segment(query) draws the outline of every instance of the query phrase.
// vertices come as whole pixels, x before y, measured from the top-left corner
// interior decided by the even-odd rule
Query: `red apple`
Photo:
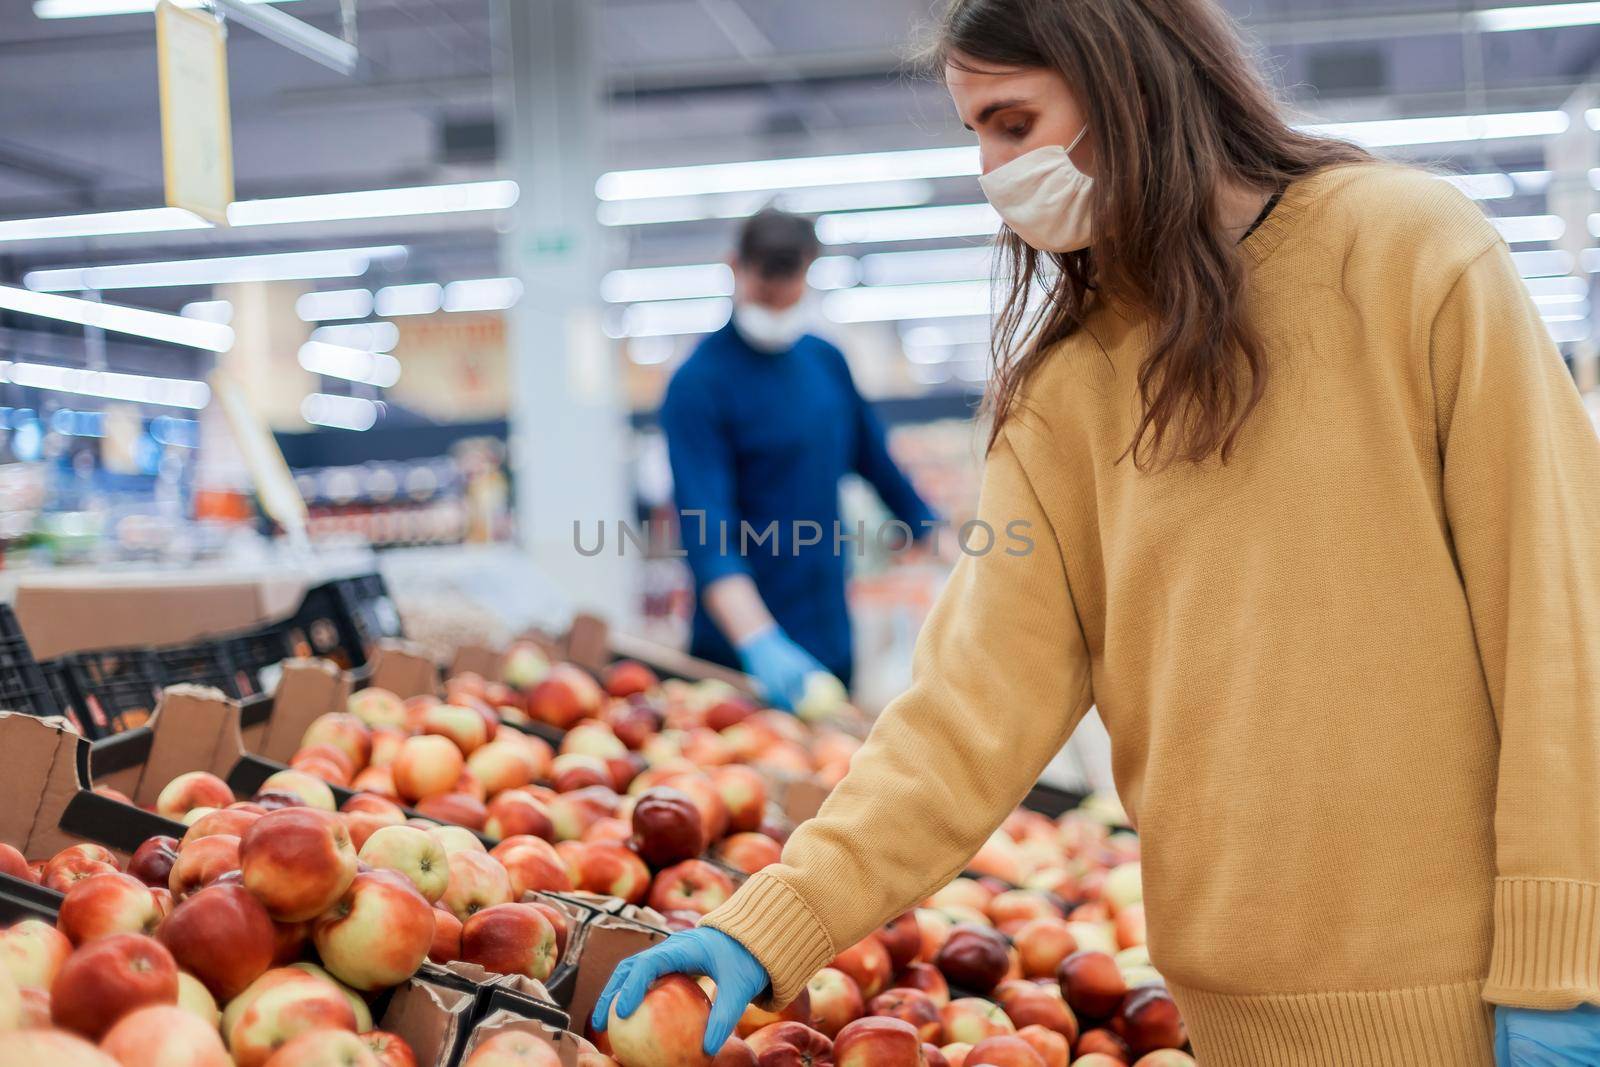
[[[8,844],[0,843],[0,873],[15,878],[25,881],[34,881],[26,859],[20,851]]]
[[[757,709],[753,703],[744,697],[736,695],[729,695],[718,701],[707,709],[705,719],[707,728],[721,732],[748,719]]]
[[[752,1003],[746,1007],[736,1027],[737,1036],[744,1038],[760,1029],[781,1022],[796,1022],[811,1026],[812,1017],[809,988],[803,988],[798,996],[778,1012],[770,1012]]]
[[[996,998],[1008,1016],[1019,1029],[1037,1025],[1061,1034],[1070,1042],[1075,1041],[1079,1031],[1077,1018],[1062,997],[1059,988],[1052,986],[1046,987],[1024,982],[1016,994]]]
[[[352,771],[366,766],[370,760],[372,744],[371,732],[368,724],[356,715],[346,712],[325,713],[311,722],[299,743],[302,750],[312,746],[327,745],[344,753]]]
[[[1184,1052],[1172,1049],[1165,1049],[1152,1052],[1142,1057],[1135,1063],[1133,1067],[1196,1067],[1196,1061]]]
[[[301,805],[329,812],[337,810],[337,803],[327,782],[318,776],[290,768],[275,772],[262,783],[256,794],[255,799],[269,809],[287,806]],[[272,803],[263,803],[263,798],[272,798]]]
[[[613,697],[623,698],[646,692],[659,684],[659,680],[653,671],[641,663],[633,660],[619,660],[608,666],[603,673],[602,679],[605,690]]]
[[[445,892],[437,903],[463,923],[473,914],[481,909],[510,902],[513,898],[511,883],[505,867],[496,859],[482,851],[462,850],[450,854],[448,858],[449,879]]]
[[[328,909],[342,896],[355,876],[357,858],[346,828],[333,814],[311,809],[288,809],[271,812],[252,825],[239,844],[244,885],[262,902],[275,920],[294,921],[309,919]]]
[[[540,768],[533,751],[524,743],[507,738],[490,742],[473,751],[467,760],[466,766],[480,781],[489,795],[494,796],[507,790],[524,786],[533,782]]]
[[[1078,1059],[1073,1061],[1073,1067],[1079,1067],[1087,1058],[1097,1056],[1112,1064],[1124,1065],[1130,1062],[1132,1055],[1125,1042],[1109,1030],[1095,1029],[1085,1032],[1081,1037],[1075,1050]]]
[[[604,758],[584,753],[574,753],[568,752],[556,757],[551,765],[550,782],[559,793],[570,793],[586,788],[598,786],[613,787],[614,778]]]
[[[1147,940],[1145,912],[1143,902],[1126,905],[1117,912],[1114,921],[1115,934],[1120,948],[1127,948],[1146,944]]]
[[[837,1067],[923,1067],[919,1032],[914,1026],[898,1019],[869,1017],[852,1022],[840,1031],[834,1042],[834,1055]],[[1000,1067],[1013,1067],[1008,1063]]]
[[[1128,988],[1114,959],[1103,952],[1081,951],[1069,955],[1058,968],[1058,979],[1063,997],[1078,1016],[1095,1019],[1104,1018],[1116,1010]]]
[[[343,991],[332,982],[297,967],[269,970],[225,1008],[221,1029],[238,1067],[263,1067],[278,1050],[300,1035],[315,1032],[318,1038],[328,1039],[327,1031],[357,1032],[357,1014]]]
[[[712,1061],[712,1067],[757,1067],[757,1059],[755,1053],[744,1040],[736,1036],[728,1039]],[[579,1067],[586,1067],[581,1063]]]
[[[148,885],[165,887],[169,885],[170,871],[177,857],[178,841],[170,836],[154,836],[142,842],[132,855],[126,871]]]
[[[922,1043],[938,1044],[942,1035],[942,1021],[939,1007],[928,994],[920,990],[907,988],[892,988],[872,999],[868,1006],[868,1014],[898,1019],[914,1026]]]
[[[703,1049],[711,1002],[697,983],[686,976],[673,974],[654,982],[635,1012],[626,1019],[620,1017],[613,1001],[606,1031],[614,1057],[625,1067],[709,1067],[712,1057],[706,1055]]]
[[[491,854],[502,863],[510,880],[513,899],[520,899],[529,891],[570,891],[575,887],[566,865],[551,843],[538,837],[520,835],[505,839],[492,850]]]
[[[555,1049],[540,1037],[520,1030],[503,1030],[478,1043],[461,1067],[560,1067],[561,1061]]]
[[[946,1040],[973,1045],[977,1044],[986,1038],[1014,1034],[1016,1028],[999,1006],[980,998],[961,998],[953,1001],[942,1010],[941,1015]]]
[[[382,827],[371,835],[358,853],[358,860],[373,869],[394,871],[404,876],[430,905],[442,897],[449,883],[448,857],[443,846],[427,832],[410,826],[395,825]]]
[[[620,898],[635,904],[642,903],[650,889],[650,872],[643,860],[625,846],[603,843],[583,844],[577,888],[586,891]]]
[[[449,738],[437,735],[421,735],[406,739],[389,768],[397,794],[404,800],[414,802],[424,797],[448,792],[455,787],[466,764],[461,749]]]
[[[893,970],[898,971],[905,968],[917,959],[922,947],[921,931],[913,912],[908,912],[892,920],[879,929],[876,936],[888,952]]]
[[[202,889],[180,902],[158,931],[158,938],[172,954],[178,966],[199,979],[217,1000],[225,1002],[238,995],[273,964],[277,947],[276,930],[264,907],[242,886],[222,884]]]
[[[717,850],[719,858],[729,865],[747,874],[753,874],[781,860],[782,846],[770,837],[758,832],[732,834],[721,843]]]
[[[632,814],[632,825],[638,852],[651,867],[662,868],[701,855],[707,844],[700,812],[693,799],[679,790],[668,787],[655,787],[639,795]]]
[[[460,851],[488,852],[487,847],[477,835],[463,827],[435,824],[423,819],[408,819],[406,825],[428,832],[443,847],[447,855]]]
[[[1045,918],[1061,918],[1061,910],[1043,893],[1030,890],[1008,890],[997,895],[989,902],[987,913],[990,919],[997,927],[1010,923],[1020,924],[1034,919]]]
[[[155,1005],[137,1009],[124,1016],[106,1034],[100,1045],[100,1049],[127,1067],[232,1067],[233,1063],[214,1025],[210,1025],[181,1007],[166,1005]]]
[[[488,819],[485,805],[467,793],[453,792],[425,797],[416,803],[415,809],[420,815],[433,820],[462,826],[475,830],[483,830]]]
[[[1113,1024],[1116,1031],[1128,1044],[1131,1052],[1136,1056],[1162,1049],[1182,1049],[1188,1042],[1187,1030],[1176,1005],[1167,990],[1159,986],[1147,986],[1132,990],[1123,999]]]
[[[893,969],[888,951],[875,934],[870,935],[840,953],[830,965],[853,978],[861,990],[863,997],[869,1000],[888,988]]]
[[[361,1039],[367,1046],[382,1067],[418,1067],[413,1050],[402,1038],[395,1034],[380,1030],[372,1030],[360,1035]]]
[[[1068,1067],[1071,1053],[1070,1041],[1060,1033],[1042,1026],[1031,1025],[1021,1028],[1018,1032],[1018,1038],[1028,1043],[1039,1056],[1045,1067]]]
[[[497,974],[519,974],[541,982],[551,974],[558,960],[557,939],[552,925],[540,910],[528,904],[508,903],[481,910],[466,920],[462,930],[461,958]]]
[[[759,1067],[833,1067],[833,1044],[830,1038],[818,1031],[797,1022],[782,1022],[763,1028],[745,1039],[756,1056]]]
[[[689,859],[660,872],[655,879],[649,895],[649,906],[659,911],[684,910],[708,914],[732,896],[735,888],[732,880],[725,872],[701,860]],[[885,980],[887,977],[887,955],[884,959]]]
[[[816,1029],[830,1038],[838,1033],[847,1025],[864,1015],[865,1005],[859,986],[850,976],[834,968],[821,968],[807,984],[810,999],[813,1024]]]
[[[571,920],[568,915],[547,900],[535,899],[521,902],[526,906],[531,907],[540,912],[551,925],[555,933],[557,961],[565,954],[571,930]]]
[[[708,773],[728,811],[730,831],[749,832],[758,830],[763,819],[766,805],[766,781],[756,772],[747,766],[734,764],[715,768]]]
[[[902,970],[893,981],[897,987],[917,989],[927,993],[941,1009],[950,1002],[948,983],[941,972],[931,964],[922,962],[914,962]]]
[[[616,818],[603,818],[591,824],[580,838],[584,843],[605,842],[628,845],[634,837],[630,823]]]
[[[352,779],[350,788],[383,798],[399,798],[394,782],[392,764],[382,766],[371,766],[361,771]]]
[[[190,824],[178,846],[179,850],[198,839],[215,835],[228,835],[241,838],[248,828],[263,813],[245,808],[223,808],[206,812]]]
[[[950,1067],[963,1067],[967,1056],[972,1046],[968,1043],[957,1042],[947,1044],[940,1049],[941,1056]]]
[[[128,933],[110,936],[80,947],[65,961],[50,988],[52,1023],[96,1041],[127,1013],[141,1007],[157,1004],[177,1004],[177,965],[166,948],[149,936]]]
[[[689,795],[701,812],[706,840],[711,843],[721,840],[727,833],[730,822],[728,809],[720,793],[709,777],[702,773],[685,773],[671,777],[666,784]]]
[[[190,811],[199,807],[222,808],[233,802],[234,796],[228,784],[215,775],[204,771],[194,771],[178,775],[162,788],[156,799],[155,811],[168,819],[179,820]]]
[[[48,888],[64,893],[75,883],[98,874],[113,873],[119,869],[114,855],[104,847],[88,843],[80,843],[64,849],[52,856],[41,869],[39,883]]]
[[[433,909],[406,877],[394,871],[374,870],[358,873],[343,896],[314,922],[311,935],[323,964],[333,976],[356,990],[371,991],[400,984],[413,975],[427,955],[434,936]]]
[[[352,692],[347,703],[348,711],[366,725],[373,728],[382,726],[395,727],[403,726],[405,722],[404,702],[394,693],[381,687],[370,687]]]
[[[124,873],[105,873],[76,882],[67,892],[59,908],[57,926],[75,946],[120,933],[153,934],[163,914],[151,888],[136,878]]]
[[[169,876],[168,889],[179,899],[203,887],[214,883],[225,875],[242,869],[241,838],[224,834],[216,834],[195,840],[180,850]]]
[[[72,952],[72,945],[65,935],[49,924],[39,919],[25,919],[0,931],[0,975],[8,974],[18,987],[49,990],[61,968]]]
[[[498,840],[519,836],[531,836],[549,841],[555,839],[555,828],[547,806],[523,789],[518,788],[503,792],[493,798],[487,806],[487,817],[484,829],[489,837]]]
[[[435,963],[444,963],[459,959],[461,951],[461,934],[464,924],[451,913],[442,908],[434,907],[434,937],[429,948],[428,959]]]
[[[559,663],[552,666],[543,679],[533,686],[528,698],[528,710],[533,717],[563,730],[568,729],[584,718],[593,716],[598,712],[602,698],[602,691],[591,676],[571,664]]]
[[[661,713],[656,709],[646,704],[629,702],[616,704],[605,713],[604,721],[611,726],[614,733],[630,751],[638,751],[661,729],[663,721]]]
[[[1027,921],[1012,937],[1019,954],[1024,975],[1031,978],[1053,977],[1062,960],[1077,950],[1077,944],[1067,923],[1057,917],[1046,917]]]
[[[1030,1043],[1016,1036],[1002,1035],[988,1038],[975,1044],[966,1057],[965,1063],[974,1067],[985,1065],[989,1067],[1045,1067],[1043,1059]]]
[[[301,959],[310,943],[311,921],[280,922],[274,920],[274,949],[272,967],[284,967],[295,963]]]
[[[935,958],[936,964],[952,984],[981,993],[987,993],[1004,978],[1009,964],[1008,945],[1004,937],[993,929],[969,924],[959,924],[952,930]]]
[[[469,755],[488,741],[488,730],[483,717],[472,708],[449,704],[437,704],[427,709],[423,716],[422,728],[423,734],[442,736],[452,741],[463,755]]]

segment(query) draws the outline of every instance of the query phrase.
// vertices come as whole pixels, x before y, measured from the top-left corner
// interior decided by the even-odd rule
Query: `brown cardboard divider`
[[[668,937],[667,931],[659,925],[620,915],[600,915],[590,922],[583,932],[572,996],[566,1007],[574,1025],[580,1028],[585,1027],[606,983],[623,960],[648,948]]]
[[[483,645],[469,643],[458,647],[447,671],[447,677],[454,677],[467,673],[474,673],[491,682],[503,682],[503,668],[506,654],[504,650],[496,650]]]
[[[345,710],[356,681],[350,673],[342,671],[331,661],[320,659],[295,659],[285,661],[277,688],[269,700],[263,701],[268,712],[259,722],[247,721],[242,729],[246,751],[280,762],[287,762],[298,748],[308,726],[322,714]],[[247,709],[245,719],[253,719]]]
[[[425,968],[394,992],[378,1026],[404,1040],[414,1053],[418,1064],[436,1064],[440,1067],[450,1067],[457,1062],[455,1054],[470,1032],[475,998],[473,993],[441,983]]]
[[[498,1034],[508,1031],[527,1033],[544,1041],[554,1048],[563,1067],[577,1067],[583,1054],[599,1054],[591,1043],[574,1033],[536,1020],[522,1017],[508,1011],[497,1011],[482,1019],[474,1028],[462,1051],[463,1063],[480,1046]]]
[[[387,640],[378,644],[371,661],[370,685],[390,690],[403,699],[421,695],[437,695],[441,690],[438,665],[418,645],[399,641]]]

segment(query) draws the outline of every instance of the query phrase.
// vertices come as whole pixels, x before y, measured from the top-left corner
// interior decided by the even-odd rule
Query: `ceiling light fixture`
[[[223,284],[227,283],[353,277],[365,274],[374,263],[393,265],[403,262],[407,251],[403,245],[260,254],[231,257],[123,264],[32,271],[23,280],[28,289],[47,292],[86,291],[131,288]]]
[[[71,297],[35,292],[8,286],[0,286],[0,307],[15,312],[216,352],[226,352],[234,346],[234,332],[228,325],[181,316]]]

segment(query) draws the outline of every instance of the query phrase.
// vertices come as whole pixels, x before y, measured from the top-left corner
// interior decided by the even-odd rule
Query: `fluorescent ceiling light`
[[[929,181],[915,180],[818,187],[775,194],[769,192],[703,195],[602,202],[597,207],[597,219],[606,226],[632,226],[695,221],[745,218],[769,206],[799,214],[909,206],[929,203],[935,190]]]
[[[1515,192],[1515,185],[1508,175],[1500,173],[1486,173],[1482,174],[1442,175],[1443,180],[1454,185],[1466,195],[1476,200],[1486,200],[1510,198]]]
[[[1572,275],[1555,277],[1531,278],[1523,278],[1523,283],[1535,301],[1559,298],[1582,299],[1588,294],[1590,286],[1588,279]]]
[[[798,214],[813,214],[826,212],[888,208],[923,205],[933,199],[933,185],[925,180],[916,180],[809,188],[779,193],[772,204],[779,209]]]
[[[1492,223],[1507,243],[1547,242],[1559,240],[1565,234],[1565,222],[1561,217],[1553,215],[1491,217]],[[1595,219],[1600,216],[1591,216],[1591,228],[1595,225]]]
[[[631,362],[641,366],[654,366],[663,364],[671,360],[677,351],[678,345],[671,337],[664,336],[631,339],[627,347],[628,355]]]
[[[349,289],[306,293],[296,300],[296,311],[302,321],[311,322],[364,318],[370,315],[373,309],[373,294],[367,289]]]
[[[399,342],[399,330],[392,322],[383,322],[357,323],[319,327],[312,332],[310,340],[371,352],[390,352]]]
[[[769,190],[978,175],[979,158],[976,146],[708,164],[605,173],[596,184],[596,196],[605,201],[634,200],[661,197]]]
[[[371,401],[361,398],[317,393],[306,396],[301,406],[302,417],[308,424],[355,431],[370,430],[377,422],[378,406]]]
[[[506,310],[515,306],[523,294],[523,285],[519,278],[489,278],[456,281],[446,285],[443,290],[442,307],[445,312],[480,312]]]
[[[1522,278],[1531,278],[1567,275],[1573,272],[1573,256],[1564,250],[1537,250],[1510,253],[1513,260]],[[1585,255],[1587,263],[1588,251]]]
[[[1585,296],[1570,294],[1557,294],[1559,295],[1533,297],[1535,305],[1543,311],[1547,309],[1554,311],[1579,314],[1583,317],[1587,317],[1590,312],[1590,303]]]
[[[1563,110],[1390,119],[1306,125],[1298,127],[1304,132],[1348,140],[1370,148],[1460,142],[1553,135],[1567,131],[1570,120]]]
[[[902,338],[903,344],[914,347],[955,346],[971,344],[980,344],[987,346],[990,342],[994,321],[986,314],[981,317],[976,317],[965,320],[913,326],[905,331]]]
[[[1575,343],[1589,340],[1591,336],[1591,327],[1586,321],[1575,321],[1573,322],[1547,322],[1546,325],[1553,340],[1558,343]]]
[[[42,19],[54,19],[147,13],[154,12],[157,0],[34,0],[33,9],[35,16]],[[178,7],[197,8],[202,6],[202,0],[174,0]],[[275,3],[293,2],[291,0],[271,0]],[[243,0],[247,3],[258,3],[264,0]]]
[[[175,379],[30,363],[0,364],[0,378],[21,386],[124,401],[197,410],[205,407],[210,401],[210,388],[203,382],[185,379]]]
[[[981,280],[991,278],[994,264],[993,249],[988,246],[871,254],[860,260],[862,280],[869,286]]]
[[[823,300],[823,313],[835,323],[850,323],[979,315],[990,313],[992,296],[988,282],[978,281],[902,286],[864,287],[825,294]]]
[[[235,202],[227,210],[228,222],[236,227],[451,213],[507,209],[515,204],[520,193],[516,182],[506,180],[322,194]]]
[[[441,309],[444,289],[436,283],[419,283],[383,288],[376,293],[374,307],[377,314],[382,317],[391,317],[430,314]]]
[[[54,319],[89,327],[217,352],[227,352],[234,345],[234,332],[229,326],[175,315],[76,298],[36,292],[0,285],[0,307],[19,313]]]
[[[185,210],[168,207],[47,217],[0,220],[0,242],[15,242],[41,239],[146,233],[211,228],[211,223]]]
[[[228,301],[224,300],[195,301],[184,305],[179,312],[180,316],[226,325],[231,323],[233,315],[233,305]]]
[[[712,333],[726,325],[732,312],[732,301],[724,296],[711,298],[663,301],[635,304],[621,310],[620,314],[606,324],[607,334],[614,338],[660,337]]]
[[[860,261],[852,256],[826,256],[816,260],[808,271],[807,281],[812,287],[823,291],[849,288],[860,283],[861,279]]]
[[[1000,217],[988,203],[846,213],[821,216],[817,224],[818,237],[824,244],[833,245],[880,243],[977,236],[992,237],[1000,226]]]
[[[311,341],[302,346],[298,354],[298,362],[302,368],[312,373],[384,388],[393,387],[401,377],[401,367],[397,359],[391,355],[366,351],[318,341]]]
[[[1577,3],[1536,5],[1487,9],[1476,13],[1477,26],[1485,32],[1500,32],[1586,25],[1600,22],[1600,2],[1578,2]]]
[[[633,303],[691,298],[732,296],[734,289],[733,270],[725,263],[704,264],[630,269],[613,271],[602,277],[600,291],[603,300],[609,303]]]
[[[263,254],[232,257],[113,265],[32,271],[23,278],[28,289],[51,292],[194,285],[211,285],[238,282],[297,280],[361,276],[375,263],[395,263],[405,259],[405,246],[388,246]]]

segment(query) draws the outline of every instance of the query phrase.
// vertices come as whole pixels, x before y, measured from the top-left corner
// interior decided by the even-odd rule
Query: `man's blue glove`
[[[623,961],[615,971],[599,997],[590,1020],[595,1031],[605,1031],[613,999],[619,1018],[628,1018],[636,1011],[654,980],[668,974],[704,975],[716,982],[716,995],[709,1019],[703,1048],[707,1056],[715,1056],[731,1036],[747,1005],[771,984],[766,970],[737,940],[711,927],[698,927],[674,934],[656,946]]]
[[[1589,1067],[1600,1062],[1600,1009],[1592,1005],[1581,1005],[1570,1010],[1546,1011],[1497,1006],[1495,1010],[1496,1024],[1496,1062],[1499,1067]]]
[[[745,640],[737,649],[745,671],[761,683],[772,705],[786,711],[793,711],[805,692],[807,678],[814,673],[827,673],[826,668],[775,625]]]

